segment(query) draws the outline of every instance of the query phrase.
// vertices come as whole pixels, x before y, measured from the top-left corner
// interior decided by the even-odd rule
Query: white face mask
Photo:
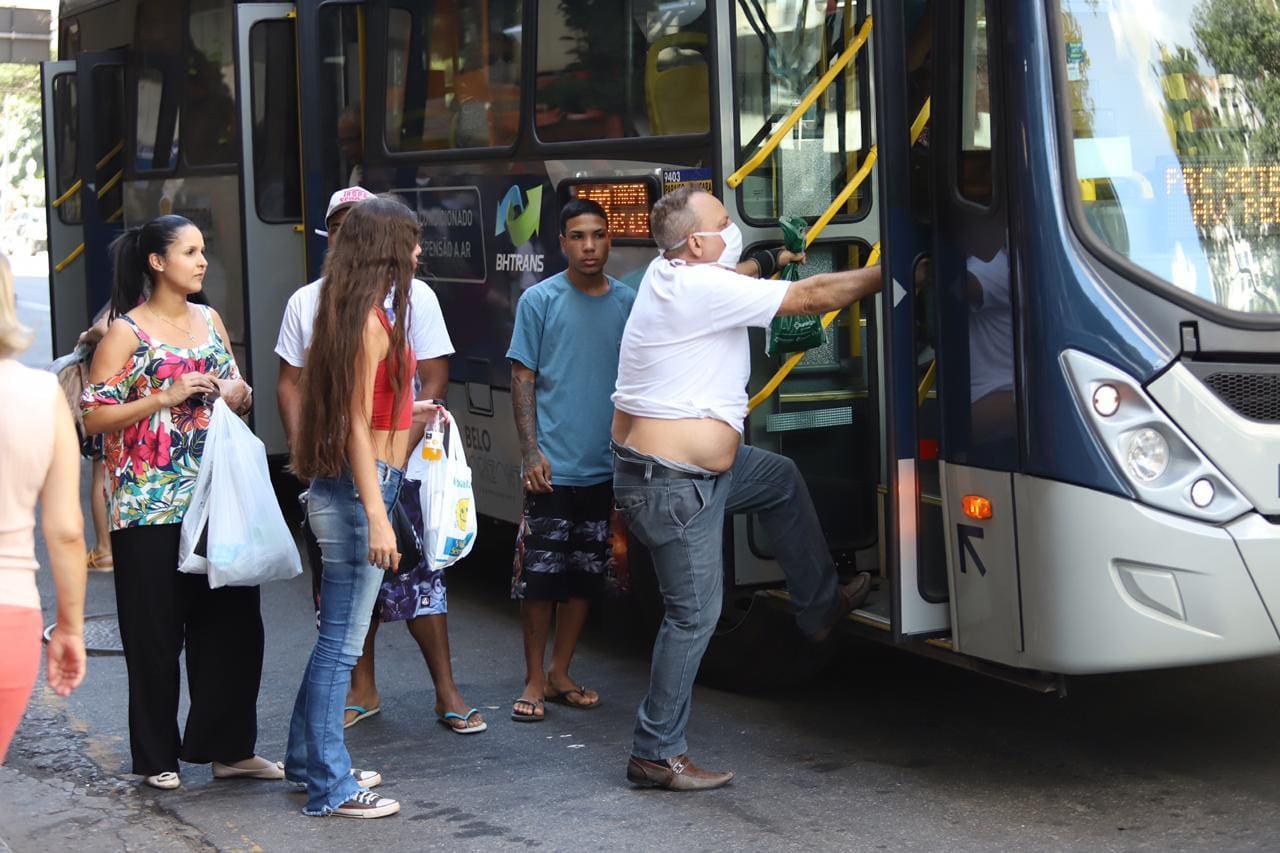
[[[723,240],[725,247],[722,253],[715,263],[724,267],[731,269],[735,268],[740,259],[743,247],[743,236],[737,224],[731,222],[726,228],[720,231],[698,231],[689,236],[718,236]],[[672,251],[687,242],[687,238],[667,251]]]

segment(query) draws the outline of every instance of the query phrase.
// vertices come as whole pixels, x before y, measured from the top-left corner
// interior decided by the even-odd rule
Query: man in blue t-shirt
[[[593,708],[601,701],[596,691],[578,685],[569,676],[569,666],[588,613],[590,599],[600,591],[611,562],[610,529],[613,478],[610,433],[620,342],[636,293],[604,272],[610,249],[606,212],[595,202],[577,198],[564,206],[560,218],[560,244],[569,268],[528,289],[519,300],[508,358],[512,361],[512,401],[522,449],[525,504],[516,544],[512,597],[521,602],[526,670],[525,688],[511,710],[514,721],[537,722],[545,718],[544,700],[581,708]],[[544,670],[544,659],[554,613],[556,626],[550,666]]]

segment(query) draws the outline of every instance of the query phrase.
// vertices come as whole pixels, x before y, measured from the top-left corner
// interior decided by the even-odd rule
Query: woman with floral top
[[[154,788],[177,789],[179,762],[212,763],[215,778],[283,778],[282,766],[255,756],[256,707],[263,657],[263,632],[257,587],[209,588],[206,577],[177,572],[180,527],[195,485],[214,399],[220,395],[237,414],[249,410],[252,390],[240,377],[222,319],[213,309],[197,303],[207,268],[201,231],[182,216],[167,215],[125,232],[112,247],[115,266],[111,326],[96,349],[82,403],[86,433],[103,433],[117,608],[129,679],[129,723],[133,770]],[[185,644],[191,704],[183,736],[178,732],[179,658]]]

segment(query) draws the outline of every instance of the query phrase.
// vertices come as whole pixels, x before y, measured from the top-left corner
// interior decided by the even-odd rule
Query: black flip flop
[[[511,720],[519,722],[542,722],[545,718],[545,703],[541,700],[527,700],[519,698],[513,701],[513,707],[511,715]],[[518,712],[515,708],[515,704],[524,704],[533,706],[535,710],[540,707],[543,709],[543,714],[530,713],[528,714]]]
[[[585,700],[588,688],[580,685],[571,689],[557,692],[554,695],[546,696],[546,701],[582,710],[592,710],[599,707],[602,704],[602,700],[597,693],[597,698],[596,702],[588,704],[584,704],[572,701],[567,697],[573,694],[577,694]]]

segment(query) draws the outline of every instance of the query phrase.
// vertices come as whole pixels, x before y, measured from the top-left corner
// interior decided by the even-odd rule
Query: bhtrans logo
[[[495,236],[507,234],[514,248],[519,249],[529,243],[540,231],[543,186],[539,184],[524,191],[517,185],[511,186],[498,206],[496,217]],[[544,255],[539,251],[500,253],[495,256],[495,270],[501,271],[542,273],[544,268]]]

